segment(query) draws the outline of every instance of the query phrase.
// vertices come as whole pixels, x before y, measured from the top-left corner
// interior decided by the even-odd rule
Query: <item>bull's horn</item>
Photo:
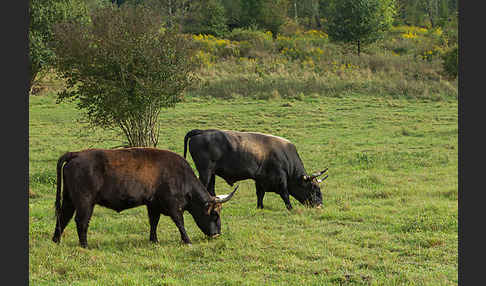
[[[230,200],[233,196],[237,189],[238,189],[239,185],[237,185],[233,191],[229,194],[225,195],[219,195],[215,197],[215,202],[218,203],[224,203]]]
[[[321,179],[318,179],[317,182],[320,183],[325,180],[328,176],[327,174],[326,176]]]
[[[328,168],[324,169],[323,171],[315,173],[310,176],[310,179],[313,179],[320,176],[325,173],[328,169]]]

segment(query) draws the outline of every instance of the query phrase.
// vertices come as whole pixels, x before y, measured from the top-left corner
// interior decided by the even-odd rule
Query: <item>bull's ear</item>
[[[210,215],[211,212],[214,207],[214,205],[215,205],[213,201],[206,203],[206,207],[205,205],[206,209],[207,215]]]

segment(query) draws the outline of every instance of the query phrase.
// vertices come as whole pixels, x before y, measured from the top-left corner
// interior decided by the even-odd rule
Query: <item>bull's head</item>
[[[322,196],[320,188],[320,183],[325,180],[329,176],[327,175],[320,179],[317,179],[324,174],[328,169],[328,167],[322,171],[313,174],[309,176],[304,174],[301,179],[300,185],[302,197],[301,202],[310,206],[320,208],[322,205]]]
[[[224,195],[212,196],[210,200],[206,204],[204,207],[204,214],[202,214],[196,222],[200,228],[207,236],[214,237],[220,235],[221,231],[221,222],[220,215],[222,207],[222,204],[229,201],[237,190],[239,186],[237,185],[233,191],[229,194]]]

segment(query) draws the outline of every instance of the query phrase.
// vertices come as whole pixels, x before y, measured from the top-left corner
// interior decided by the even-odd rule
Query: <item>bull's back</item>
[[[251,132],[242,132],[226,130],[212,130],[204,133],[204,134],[192,137],[190,143],[190,152],[196,165],[201,165],[209,160],[215,163],[215,173],[229,181],[234,181],[252,178],[254,179],[258,174],[267,161],[285,157],[278,155],[285,151],[287,145],[293,145],[287,140],[283,138],[266,134]]]

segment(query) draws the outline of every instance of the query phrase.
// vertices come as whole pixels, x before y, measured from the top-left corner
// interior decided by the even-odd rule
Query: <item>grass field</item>
[[[54,244],[51,239],[55,224],[54,210],[56,162],[61,153],[93,147],[108,148],[124,144],[122,138],[113,132],[86,129],[79,121],[80,114],[72,103],[56,104],[54,95],[29,97],[29,268],[31,285],[458,285],[458,98],[434,100],[408,99],[353,94],[331,97],[315,93],[295,99],[272,98],[265,100],[238,98],[227,100],[190,97],[172,109],[163,110],[160,120],[161,132],[158,147],[182,154],[184,133],[192,129],[216,128],[263,132],[285,137],[295,144],[308,173],[329,167],[329,177],[322,185],[324,205],[322,209],[307,209],[291,197],[295,209],[289,213],[279,195],[267,193],[264,200],[265,210],[256,210],[255,188],[252,181],[242,181],[233,200],[224,205],[222,213],[222,236],[208,241],[189,214],[185,215],[186,230],[193,243],[190,247],[181,245],[179,232],[169,217],[161,216],[158,229],[159,244],[149,243],[149,224],[145,207],[119,212],[96,206],[88,231],[88,249],[80,249],[74,220],[67,226],[60,245]],[[216,178],[216,193],[221,194],[232,190],[221,178]]]

